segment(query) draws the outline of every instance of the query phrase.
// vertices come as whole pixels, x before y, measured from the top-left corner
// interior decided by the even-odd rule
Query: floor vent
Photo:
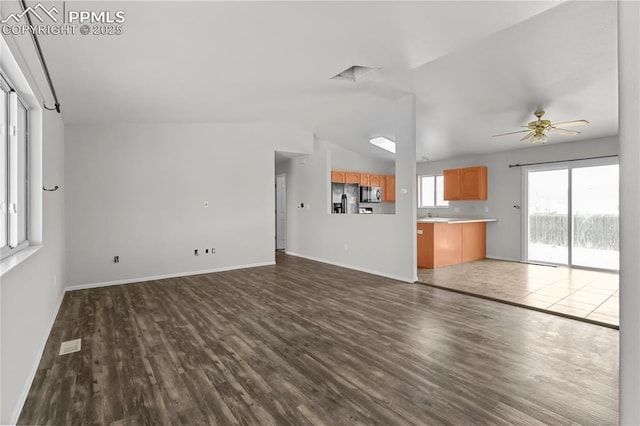
[[[81,339],[76,339],[68,341],[62,342],[60,348],[59,355],[64,355],[80,351],[81,349]]]

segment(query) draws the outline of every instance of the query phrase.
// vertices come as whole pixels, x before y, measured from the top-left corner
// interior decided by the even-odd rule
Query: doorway
[[[619,174],[617,158],[601,159],[523,168],[524,196],[523,222],[524,261],[534,263],[545,263],[615,271],[619,270]]]
[[[275,187],[276,186],[275,218],[276,226],[275,225],[276,233],[276,250],[286,250],[286,220],[287,216],[286,211],[286,174],[278,174],[276,177]]]

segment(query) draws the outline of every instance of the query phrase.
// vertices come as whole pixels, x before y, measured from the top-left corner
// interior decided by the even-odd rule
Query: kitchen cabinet
[[[444,200],[461,200],[460,191],[460,169],[451,169],[443,171],[444,185]]]
[[[487,167],[483,166],[443,170],[444,182],[444,199],[452,201],[459,200],[487,200]]]
[[[470,223],[417,223],[417,267],[431,269],[486,258],[486,222],[472,222]]]
[[[486,223],[478,222],[471,223],[462,223],[462,262],[467,262],[482,259],[486,257]]]
[[[395,175],[379,175],[366,173],[352,172],[348,171],[332,170],[331,173],[331,182],[336,183],[357,184],[361,186],[370,186],[381,187],[382,191],[382,202],[395,202]]]
[[[383,191],[383,201],[390,202],[395,202],[396,196],[396,182],[395,175],[387,175],[385,177],[386,191]]]
[[[346,172],[342,171],[331,170],[331,182],[334,183],[345,183],[346,181]]]
[[[358,184],[359,182],[359,175],[361,174],[354,172],[345,172],[345,183],[350,184]]]
[[[432,241],[433,229],[433,224],[421,224],[419,223],[417,227],[417,264],[418,268],[424,268],[433,269],[433,245]],[[428,236],[430,236],[430,240],[428,240]]]

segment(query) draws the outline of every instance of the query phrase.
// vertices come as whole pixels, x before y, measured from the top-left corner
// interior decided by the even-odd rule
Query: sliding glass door
[[[610,165],[576,168],[572,169],[572,244],[571,259],[573,265],[605,269],[619,269],[619,232],[618,228],[619,214],[619,177],[618,164]]]
[[[525,260],[531,262],[546,263],[602,269],[619,270],[618,195],[618,164],[607,159],[596,162],[592,161],[559,164],[552,167],[533,167],[524,170],[525,191],[526,195],[524,216],[525,228]]]
[[[568,235],[569,226],[568,185],[568,170],[563,168],[558,170],[551,170],[529,171],[528,176],[528,260],[542,263],[569,264]]]

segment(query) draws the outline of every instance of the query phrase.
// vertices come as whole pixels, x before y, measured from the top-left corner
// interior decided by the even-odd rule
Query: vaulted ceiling
[[[321,137],[367,155],[391,159],[390,155],[368,144],[368,138],[377,135],[393,136],[393,99],[407,93],[416,93],[418,107],[418,158],[440,159],[465,154],[490,152],[523,146],[519,136],[492,138],[493,134],[512,131],[532,120],[534,109],[543,108],[554,122],[585,118],[591,122],[579,137],[557,136],[551,143],[610,135],[617,133],[616,1],[436,1],[414,2],[95,2],[66,1],[66,10],[122,10],[127,14],[122,35],[39,36],[62,104],[66,124],[129,122],[231,122],[272,121],[299,124]],[[329,80],[332,76],[353,65],[381,68],[379,72],[357,82]],[[3,2],[1,15],[19,7],[17,2]],[[32,50],[28,36],[19,36],[19,43]]]

